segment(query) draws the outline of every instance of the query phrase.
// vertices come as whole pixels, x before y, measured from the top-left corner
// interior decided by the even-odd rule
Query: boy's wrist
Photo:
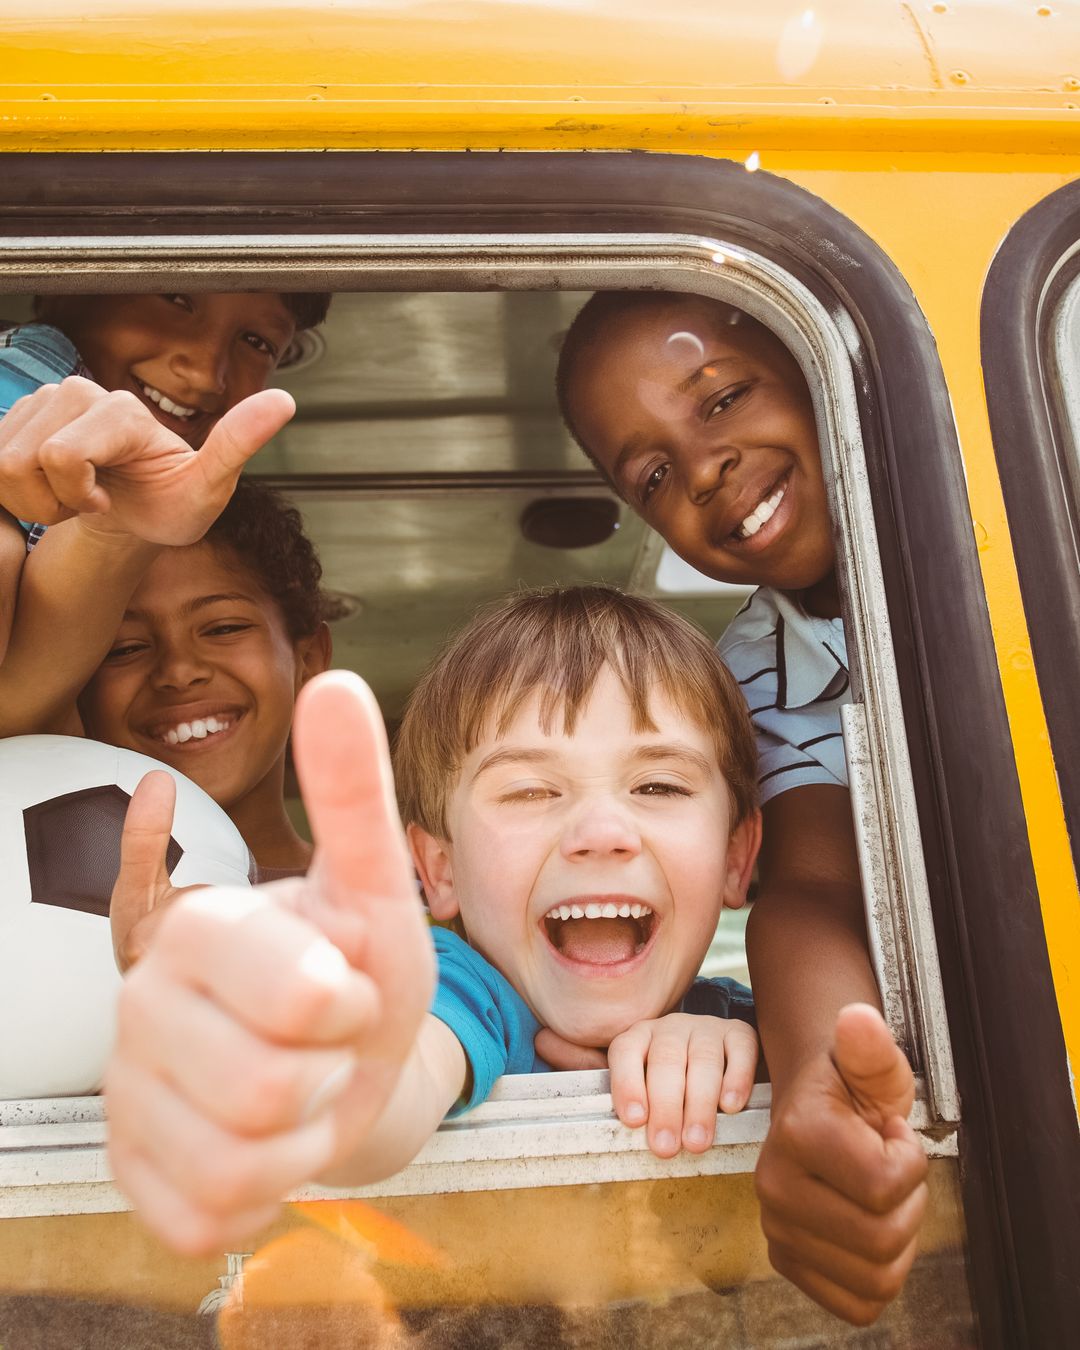
[[[77,533],[92,546],[125,556],[136,555],[150,561],[160,553],[164,545],[149,542],[125,529],[105,524],[98,519],[80,514],[72,518],[71,523]]]

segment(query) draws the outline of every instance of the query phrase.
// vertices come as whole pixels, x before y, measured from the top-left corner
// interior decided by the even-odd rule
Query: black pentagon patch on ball
[[[112,890],[119,872],[121,835],[131,796],[115,784],[72,791],[23,810],[25,839],[32,903],[45,904],[108,917]],[[171,874],[183,855],[183,849],[171,836],[166,853],[166,870]]]

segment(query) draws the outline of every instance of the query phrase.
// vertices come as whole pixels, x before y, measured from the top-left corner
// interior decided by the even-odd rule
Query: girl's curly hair
[[[241,477],[230,501],[206,534],[206,542],[227,546],[281,608],[290,637],[294,640],[311,635],[325,616],[325,606],[321,585],[322,568],[314,544],[305,534],[301,514],[274,490],[249,477]]]

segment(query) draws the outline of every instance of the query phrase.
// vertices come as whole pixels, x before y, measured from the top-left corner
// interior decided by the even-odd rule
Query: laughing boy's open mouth
[[[570,961],[594,965],[611,965],[630,960],[643,951],[651,939],[656,926],[656,916],[650,907],[639,902],[613,898],[609,900],[584,903],[568,903],[553,907],[544,917],[544,925],[549,941],[562,956]]]

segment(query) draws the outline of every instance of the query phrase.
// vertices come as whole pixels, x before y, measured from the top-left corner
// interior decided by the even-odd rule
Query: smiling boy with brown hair
[[[386,1176],[409,1163],[446,1114],[483,1101],[498,1076],[546,1069],[533,1048],[538,1028],[610,1049],[613,1104],[624,1124],[647,1127],[649,1146],[662,1157],[711,1146],[718,1110],[741,1110],[751,1090],[757,1045],[747,991],[730,980],[695,980],[723,906],[743,904],[759,838],[752,735],[737,689],[703,634],[654,603],[600,586],[514,596],[467,627],[421,682],[405,715],[396,754],[409,846],[435,919],[459,919],[467,936],[434,929],[439,983],[428,1013],[419,1017],[415,993],[427,988],[431,940],[412,936],[386,949],[385,934],[419,908],[400,867],[386,801],[372,805],[370,748],[350,737],[348,706],[338,711],[345,732],[311,750],[303,708],[327,686],[317,678],[302,696],[297,735],[298,762],[320,849],[308,879],[237,895],[214,888],[177,900],[129,978],[108,1087],[116,1173],[157,1233],[191,1251],[239,1232],[289,1187],[314,1176],[349,1186]],[[351,870],[366,899],[340,899],[332,868],[342,852],[368,859],[368,875]],[[326,1005],[311,990],[322,974],[349,996],[325,1026]],[[235,1165],[243,1182],[223,1188],[215,1181]],[[361,1007],[359,973],[378,994]]]

